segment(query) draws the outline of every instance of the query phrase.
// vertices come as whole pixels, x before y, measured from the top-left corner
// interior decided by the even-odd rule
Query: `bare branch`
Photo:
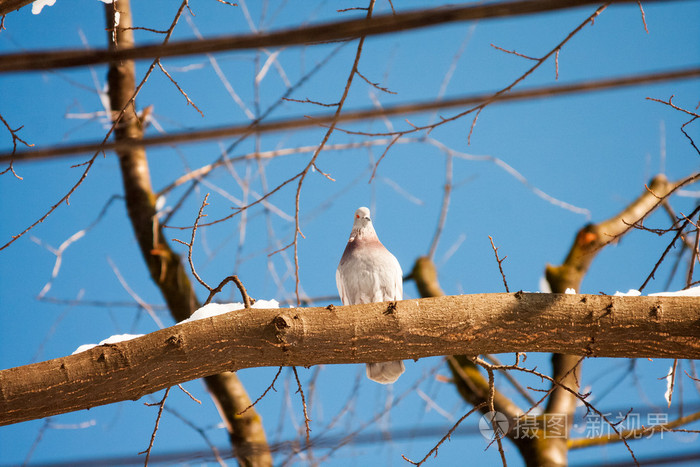
[[[283,367],[280,366],[272,381],[265,391],[252,403],[242,411],[237,414],[240,415],[244,414],[247,410],[255,406],[259,401],[263,399],[266,394],[271,390],[276,391],[274,384],[278,378],[282,371]]]
[[[149,460],[152,447],[153,447],[157,431],[158,431],[160,421],[167,398],[169,394],[171,388],[169,386],[165,391],[164,395],[162,399],[159,403],[155,404],[145,404],[148,405],[159,405],[159,409],[156,420],[155,425],[153,430],[148,448],[144,451],[143,451],[138,454],[146,454],[144,465],[147,466]]]
[[[210,303],[214,296],[222,290],[224,285],[225,285],[229,282],[234,282],[240,291],[245,308],[250,308],[255,301],[255,300],[249,297],[245,288],[240,280],[237,275],[232,275],[234,276],[229,276],[224,279],[220,283],[216,288],[210,289],[210,293],[204,305]]]
[[[678,106],[672,102],[674,95],[672,95],[667,102],[660,99],[648,97],[645,99],[661,103],[671,107],[679,111],[687,114],[696,118],[700,118],[700,114],[690,111]]]
[[[490,46],[498,50],[502,51],[506,53],[515,55],[529,60],[536,61],[540,60],[540,59],[521,54],[517,52],[514,50],[508,50],[500,47],[493,44],[490,44]]]
[[[396,94],[398,93],[389,90],[388,88],[380,86],[379,84],[371,81],[366,77],[358,70],[356,70],[356,73],[366,82],[370,85],[379,90],[385,92],[389,94]]]
[[[10,171],[18,180],[24,180],[15,171],[13,167],[14,159],[13,157],[16,151],[17,147],[17,142],[21,143],[28,147],[33,147],[34,145],[27,142],[16,134],[24,127],[22,126],[15,129],[12,129],[6,120],[0,114],[0,119],[10,133],[12,138],[12,142],[13,148],[8,168],[0,172],[0,176]],[[2,19],[4,20],[4,15]]]
[[[648,34],[649,32],[646,21],[645,13],[640,0],[637,0],[637,3],[639,7],[641,15],[641,17],[644,27],[645,32]]]
[[[641,292],[646,286],[650,280],[654,278],[654,274],[658,268],[664,260],[669,251],[674,247],[675,243],[680,237],[684,230],[686,226],[691,222],[688,218],[678,229],[676,234],[672,240],[664,251],[652,270],[638,290]],[[695,216],[700,210],[700,205],[690,214],[689,218]]]
[[[445,181],[441,206],[440,214],[437,227],[429,250],[428,257],[432,260],[434,260],[435,254],[440,237],[445,225],[451,197],[452,190],[453,166],[453,153],[447,150],[446,158]]]
[[[489,235],[488,237],[491,243],[492,248],[501,274],[506,291],[507,292],[509,292],[509,290],[505,275],[502,266],[503,261],[508,257],[506,256],[500,259],[499,258],[497,249],[494,244],[492,237]]]
[[[203,113],[189,97],[187,93],[183,90],[175,80],[167,71],[163,66],[159,58],[157,61],[157,63],[160,69],[170,80],[176,87],[180,92],[186,99],[187,103],[192,106],[196,110],[197,110],[202,117],[204,117]]]
[[[310,437],[310,419],[307,410],[307,406],[303,390],[298,374],[297,370],[294,365],[292,368],[296,381],[299,393],[301,398],[303,409],[304,420],[306,429],[306,442],[307,446],[311,446]]]
[[[449,439],[454,432],[464,420],[474,413],[480,410],[488,404],[485,402],[474,407],[461,417],[453,426],[433,448],[428,452],[424,458],[417,462],[412,461],[404,455],[401,457],[408,462],[414,465],[419,466],[426,462],[429,457],[434,454],[436,455],[438,450],[439,446]]]

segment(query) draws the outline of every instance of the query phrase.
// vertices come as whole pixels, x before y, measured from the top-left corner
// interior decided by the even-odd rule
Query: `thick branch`
[[[36,70],[92,65],[122,60],[131,60],[161,57],[184,56],[235,50],[242,50],[312,44],[353,39],[428,27],[454,22],[499,18],[538,13],[588,5],[599,5],[601,0],[519,0],[508,2],[418,10],[377,16],[371,19],[359,19],[331,22],[318,25],[267,33],[174,42],[167,45],[148,45],[126,50],[87,50],[83,49],[12,54],[0,56],[0,72]],[[631,3],[637,0],[613,0],[614,3]],[[5,10],[0,3],[0,15]],[[647,0],[647,3],[661,0]]]
[[[4,15],[14,11],[18,10],[24,6],[31,4],[35,0],[0,0],[0,15]]]
[[[548,265],[545,272],[552,291],[557,292],[564,292],[568,287],[580,291],[581,282],[596,255],[603,247],[619,238],[632,228],[634,224],[640,221],[660,204],[660,199],[667,196],[683,182],[669,182],[665,175],[659,174],[651,181],[647,189],[633,202],[622,211],[609,219],[598,224],[589,224],[579,231],[571,248],[563,264],[559,266]]]
[[[661,173],[651,181],[649,187],[635,200],[614,216],[597,224],[590,224],[581,229],[577,234],[573,244],[563,264],[559,266],[546,265],[545,275],[553,293],[564,293],[568,287],[580,292],[582,281],[596,255],[607,245],[621,237],[631,229],[632,225],[642,220],[660,204],[660,199],[665,198],[683,182],[671,183]],[[580,387],[581,359],[578,355],[555,353],[552,357],[552,378],[560,384],[553,385],[545,412],[549,414],[564,414],[572,422],[577,400],[565,387],[577,393]],[[542,443],[548,465],[565,465],[568,451],[566,439],[554,437]],[[542,463],[542,459],[537,459],[537,463]]]
[[[227,370],[266,366],[299,366],[403,360],[439,355],[526,352],[552,352],[600,357],[700,359],[700,300],[694,297],[621,297],[590,295],[532,294],[519,292],[514,294],[479,294],[324,308],[271,309],[241,310],[164,329],[130,341],[100,346],[76,355],[0,371],[0,425],[29,420],[129,399],[134,400],[165,387]]]

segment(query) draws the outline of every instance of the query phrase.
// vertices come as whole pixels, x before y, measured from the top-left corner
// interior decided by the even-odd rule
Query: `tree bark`
[[[156,198],[152,189],[146,152],[143,147],[136,146],[117,150],[122,175],[127,211],[142,254],[151,276],[158,287],[175,320],[180,321],[189,317],[199,306],[194,290],[179,257],[164,240],[155,207]],[[205,382],[226,424],[234,451],[241,465],[266,467],[273,464],[267,443],[260,416],[252,408],[238,415],[252,403],[238,378],[234,373],[227,372],[217,375],[208,375]],[[134,94],[136,89],[134,61],[125,60],[111,63],[108,72],[109,95],[113,118],[116,119],[121,109],[126,109],[114,132],[115,141],[134,141],[143,139],[142,123],[135,111]],[[122,50],[134,47],[131,12],[129,0],[120,0],[114,4],[105,4],[110,49]],[[114,9],[120,12],[119,26],[114,25]]]
[[[525,425],[518,422],[525,413],[525,411],[495,387],[491,388],[488,381],[483,375],[479,368],[468,355],[455,355],[448,359],[448,366],[453,376],[453,380],[459,393],[464,400],[474,406],[481,406],[480,413],[487,414],[493,410],[504,415],[514,428],[504,434],[517,448],[524,460],[530,465],[546,465],[551,454],[541,430],[534,437],[532,432],[524,433],[521,427]],[[415,282],[422,297],[437,297],[445,295],[439,285],[436,267],[429,257],[421,257],[416,262],[410,276]]]
[[[299,366],[403,360],[440,355],[527,352],[553,352],[590,357],[667,358],[700,359],[700,299],[693,297],[621,297],[588,295],[517,293],[513,294],[478,294],[323,308],[269,309],[246,309],[174,326],[125,342],[100,346],[78,354],[25,366],[0,371],[0,425],[29,420],[124,400],[135,400],[147,394],[183,382],[228,370],[266,366]]]

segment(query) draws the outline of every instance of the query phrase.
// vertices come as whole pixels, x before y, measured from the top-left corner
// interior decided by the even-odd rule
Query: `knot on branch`
[[[383,314],[386,315],[390,315],[395,314],[393,313],[397,311],[397,303],[396,301],[392,301],[391,303],[390,301],[385,311],[383,311]]]
[[[295,326],[299,319],[298,315],[291,315],[284,313],[275,317],[272,322],[274,335],[278,343],[281,344],[282,351],[287,351],[290,345],[293,345],[293,340],[296,340],[292,337],[295,333]]]
[[[287,328],[291,327],[291,322],[290,318],[286,315],[278,315],[273,321],[273,323],[278,332],[283,332]]]
[[[183,339],[181,335],[177,334],[176,334],[169,336],[166,340],[167,344],[175,347],[178,348],[182,347],[183,343]]]

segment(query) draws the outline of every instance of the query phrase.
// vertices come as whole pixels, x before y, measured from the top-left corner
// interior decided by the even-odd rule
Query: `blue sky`
[[[453,158],[453,189],[447,221],[435,257],[443,289],[449,294],[503,292],[503,285],[487,236],[494,237],[511,290],[538,291],[545,265],[561,263],[581,226],[611,217],[641,193],[651,177],[661,171],[675,181],[698,171],[698,155],[679,129],[688,116],[646,98],[669,99],[690,110],[698,104],[698,79],[490,106],[480,114],[469,144],[470,116],[431,131],[432,141],[398,143],[387,153],[370,183],[371,171],[387,145],[322,152],[317,165],[336,181],[311,172],[301,193],[300,284],[307,297],[336,296],[335,271],[358,206],[370,206],[379,236],[408,272],[416,258],[427,253],[436,228],[445,181],[446,157],[439,144],[465,155]],[[84,184],[42,224],[0,253],[0,369],[67,355],[80,345],[123,332],[149,333],[158,327],[135,305],[116,277],[115,267],[145,303],[163,303],[145,268],[120,199],[114,201],[97,224],[63,253],[61,268],[45,297],[85,302],[69,306],[36,299],[51,277],[56,257],[50,250],[93,223],[111,196],[123,194],[117,160],[112,153],[97,161]],[[528,17],[456,24],[367,39],[359,71],[397,94],[382,93],[356,78],[346,103],[347,110],[436,99],[452,66],[445,98],[500,90],[529,68],[532,62],[494,49],[490,44],[534,56],[544,55],[596,9],[590,7]],[[435,380],[435,373],[448,375],[443,362],[435,358],[407,363],[407,373],[390,389],[357,378],[362,366],[324,366],[319,373],[312,408],[312,434],[348,434],[373,418],[395,397],[399,404],[366,431],[416,430],[414,435],[388,443],[352,444],[335,452],[328,465],[404,464],[400,454],[420,459],[467,409],[451,386]],[[612,6],[571,40],[559,53],[559,84],[698,66],[700,10],[696,1],[645,3],[647,34],[637,5]],[[0,76],[0,114],[36,147],[101,139],[106,131],[104,118],[82,118],[104,110],[98,93],[105,85],[106,66]],[[236,272],[254,298],[293,300],[294,278],[290,273],[291,251],[268,257],[271,252],[291,242],[293,233],[294,185],[270,198],[274,210],[251,209],[242,245],[239,218],[201,230],[194,251],[197,270],[210,284]],[[0,428],[1,466],[21,463],[30,452],[33,463],[132,455],[146,448],[156,413],[139,400],[55,417],[33,451],[32,446],[44,422],[40,420]],[[163,60],[164,65],[204,114],[200,116],[163,74],[154,73],[137,99],[137,108],[154,105],[150,134],[247,123],[246,111],[234,101],[206,56]],[[0,54],[51,48],[106,47],[103,5],[96,0],[59,1],[36,16],[27,7],[6,17],[0,36]],[[325,102],[338,101],[355,56],[356,42],[278,49],[278,64],[266,73],[257,91],[260,110],[265,110],[317,63],[334,54],[292,97]],[[2,243],[32,224],[78,180],[85,154],[68,158],[15,165],[22,182],[7,174],[0,177]],[[680,408],[663,409],[667,360],[639,360],[627,375],[628,360],[586,360],[582,378],[600,400],[600,409],[678,414]],[[596,257],[580,292],[593,293],[639,288],[671,238],[634,231]],[[255,27],[269,30],[361,16],[361,11],[336,12],[357,5],[345,2],[270,2],[264,14],[258,2],[246,6]],[[233,140],[148,149],[153,186],[158,191],[186,171],[214,161]],[[247,195],[224,167],[213,173],[171,220],[171,225],[191,225],[205,194],[209,193],[208,219],[224,217]],[[259,404],[270,441],[295,439],[303,415],[287,369],[276,389]],[[206,37],[251,32],[243,8],[213,3],[191,5],[196,16],[179,22],[173,39],[194,38],[193,25]],[[246,52],[215,54],[216,63],[249,111],[256,113],[254,77],[268,55]],[[215,445],[226,447],[226,434],[201,382],[184,385],[204,403],[199,407],[177,390],[168,403],[205,431]],[[238,177],[251,176],[251,190],[262,194],[302,170],[311,154],[283,156],[264,162],[264,182],[255,162],[234,165]],[[232,155],[319,144],[325,130],[311,128],[247,139]],[[208,450],[200,435],[171,414],[163,416],[154,454],[183,449]],[[477,463],[497,463],[500,456],[478,434],[455,438],[441,448],[435,466],[461,461],[466,446]],[[135,25],[167,29],[178,6],[171,1],[134,2]],[[670,433],[666,439],[633,444],[637,456],[692,450],[694,438]],[[263,368],[238,372],[253,399],[269,385],[277,369]],[[494,158],[506,163],[540,191],[591,213],[590,218],[547,202],[497,164]],[[572,464],[624,458],[624,446],[571,453]],[[554,61],[547,62],[523,83],[523,87],[556,85]],[[297,117],[327,110],[287,101],[271,114],[271,118]],[[700,404],[697,389],[685,378],[682,397],[688,414]],[[387,132],[384,120],[340,126],[365,133]],[[665,290],[672,260],[663,266],[646,292]],[[676,212],[691,212],[698,200],[688,195],[670,200]],[[335,132],[328,144],[363,142],[372,138]],[[647,225],[666,228],[669,218],[662,211],[649,217]],[[421,125],[438,119],[434,114],[407,116],[412,124]],[[527,363],[548,369],[548,355],[530,355]],[[0,127],[0,152],[11,150],[11,136]],[[174,206],[184,190],[181,186],[166,196],[165,206]],[[160,40],[150,32],[136,31],[137,44]],[[190,231],[168,229],[165,235],[187,241]],[[393,2],[398,10],[422,7],[424,2]],[[335,426],[326,427],[350,400],[352,405]],[[404,116],[390,119],[394,129],[409,128]],[[684,273],[667,285],[672,291],[684,287]],[[512,446],[506,444],[512,465],[522,462]],[[405,299],[418,297],[413,284],[405,285]],[[233,290],[226,289],[219,301],[238,300]],[[700,139],[697,123],[686,127],[697,143]],[[390,13],[388,2],[378,1],[376,13]],[[137,63],[137,80],[144,75],[148,62]],[[167,312],[156,309],[166,326],[173,323]],[[316,369],[300,370],[306,385]],[[430,436],[418,437],[419,429],[436,427]],[[477,417],[465,421],[465,430],[477,427]],[[92,301],[111,302],[107,307],[83,304]],[[459,110],[444,110],[437,115],[452,116]]]

